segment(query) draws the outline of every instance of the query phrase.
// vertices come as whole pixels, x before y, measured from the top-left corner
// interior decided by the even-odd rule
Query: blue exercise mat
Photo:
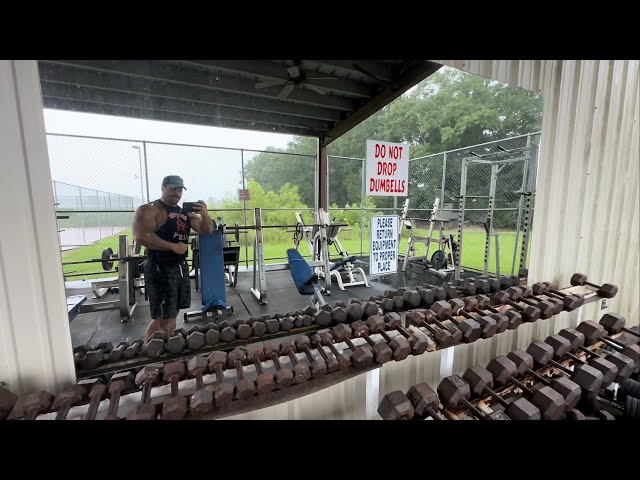
[[[215,229],[212,234],[199,236],[200,271],[201,286],[202,311],[205,312],[215,308],[227,309],[226,298],[226,290],[224,270],[223,241],[223,236],[222,231]]]

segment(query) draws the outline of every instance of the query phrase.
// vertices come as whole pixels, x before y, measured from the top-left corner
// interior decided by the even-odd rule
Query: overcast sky
[[[149,173],[149,194],[151,199],[159,198],[161,180],[165,175],[176,174],[183,177],[187,190],[183,196],[183,201],[207,200],[211,197],[218,199],[227,196],[237,197],[237,189],[242,187],[240,149],[264,150],[270,146],[284,149],[294,136],[277,134],[184,124],[45,109],[44,114],[46,132],[123,139],[118,141],[71,138],[48,135],[48,147],[53,180],[83,187],[140,198],[142,189],[146,197],[146,185],[141,180],[141,157],[133,146],[143,146],[137,140],[232,148],[239,150],[230,150],[147,144],[147,165]],[[77,188],[58,186],[58,196],[77,195]],[[245,161],[256,154],[251,152],[244,152]],[[142,155],[142,172],[144,172],[144,159]],[[83,197],[92,193],[83,191]]]

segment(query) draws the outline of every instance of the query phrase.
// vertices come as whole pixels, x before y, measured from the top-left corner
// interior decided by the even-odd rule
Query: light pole
[[[140,177],[141,191],[141,204],[144,203],[144,189],[143,184],[142,163],[142,159],[141,150],[139,146],[132,146],[132,148],[137,150],[138,151],[139,161]]]

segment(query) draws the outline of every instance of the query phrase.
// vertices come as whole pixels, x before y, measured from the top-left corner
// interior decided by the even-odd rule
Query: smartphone
[[[182,209],[184,213],[193,213],[195,212],[194,207],[196,204],[196,202],[185,202],[183,203],[183,207]]]

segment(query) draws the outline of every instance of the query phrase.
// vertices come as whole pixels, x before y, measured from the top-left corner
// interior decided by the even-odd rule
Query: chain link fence
[[[131,244],[133,216],[136,208],[143,203],[160,198],[162,180],[166,175],[177,174],[183,178],[186,188],[181,201],[203,200],[208,204],[211,217],[223,219],[226,225],[255,225],[254,207],[262,207],[262,225],[296,225],[296,211],[302,212],[305,222],[312,223],[315,200],[316,157],[312,155],[168,143],[55,134],[48,134],[47,139],[65,277],[92,278],[101,275],[116,275],[115,271],[101,271],[101,263],[69,264],[64,263],[99,259],[107,247],[117,252],[119,235],[126,234]],[[263,232],[266,263],[282,263],[286,258],[286,250],[294,246],[293,228],[265,228]],[[243,230],[236,243],[232,235],[226,236],[232,246],[240,246],[240,265],[252,266],[255,230]],[[294,168],[305,174],[292,182],[286,173]],[[250,199],[245,201],[239,199],[240,189],[249,191]],[[275,165],[274,170],[264,169],[264,165]],[[301,248],[303,255],[309,257],[308,252]],[[255,169],[247,171],[253,161]]]
[[[429,221],[436,197],[440,199],[439,217],[444,219],[443,225],[446,234],[452,233],[457,240],[457,224],[462,175],[463,159],[491,153],[502,153],[501,158],[506,160],[523,154],[519,152],[511,154],[504,152],[539,143],[540,131],[529,134],[426,156],[409,160],[409,197],[363,197],[366,159],[334,156],[328,157],[328,170],[329,202],[332,219],[337,216],[353,226],[349,235],[343,234],[348,240],[345,246],[350,254],[369,255],[369,229],[368,220],[372,215],[391,214],[401,215],[406,200],[409,200],[408,217],[418,220],[418,230],[415,234],[425,237],[428,233]],[[523,162],[515,162],[502,165],[497,177],[494,201],[493,226],[498,235],[500,273],[516,271],[517,257],[522,236],[518,234],[518,219],[522,209],[520,190],[524,182],[525,166]],[[463,266],[483,270],[486,233],[485,226],[489,209],[488,197],[490,193],[492,169],[491,165],[469,162],[467,172],[465,218],[463,241],[464,245],[461,261]],[[489,272],[496,273],[495,237],[491,237]],[[404,254],[410,232],[403,228],[399,245],[400,253]],[[424,245],[418,242],[415,255],[424,255]],[[432,242],[428,258],[438,249],[438,244]]]

